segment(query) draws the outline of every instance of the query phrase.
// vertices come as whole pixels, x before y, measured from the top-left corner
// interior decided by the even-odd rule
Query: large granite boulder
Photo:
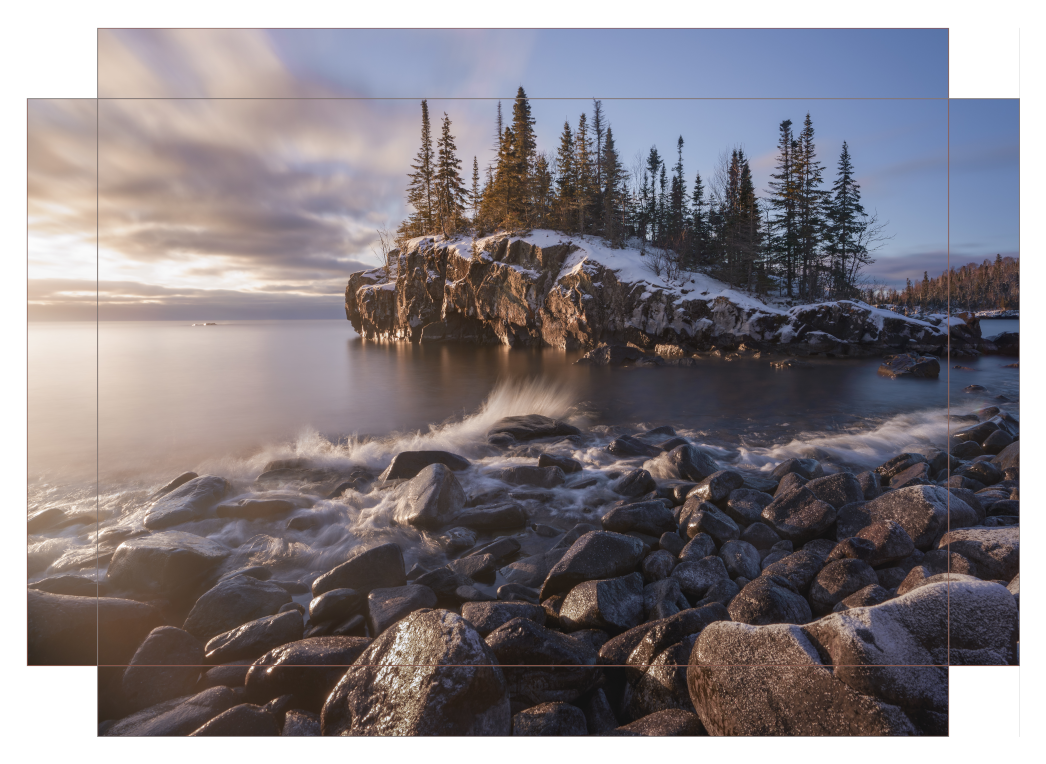
[[[146,513],[144,520],[145,527],[151,530],[158,530],[199,519],[228,493],[230,486],[224,478],[213,476],[202,476],[192,479],[158,499]]]
[[[930,549],[948,527],[955,528],[971,525],[977,522],[977,513],[967,504],[954,496],[949,496],[947,489],[938,486],[916,485],[888,492],[864,505],[863,509],[872,522],[891,520],[899,524],[911,538],[916,548],[923,551]]]
[[[127,540],[117,546],[107,572],[107,580],[112,587],[139,595],[164,597],[174,599],[197,596],[232,551],[218,542],[193,534],[176,531],[166,531]]]
[[[358,552],[345,562],[317,578],[312,585],[312,593],[314,598],[334,589],[350,588],[364,596],[375,588],[388,588],[406,585],[406,575],[402,550],[396,543],[391,542]]]
[[[511,730],[511,716],[505,678],[492,651],[467,621],[457,614],[443,610],[428,610],[411,614],[377,638],[360,656],[327,698],[321,714],[322,735],[509,735]]]
[[[541,587],[540,598],[544,600],[553,595],[566,592],[584,581],[612,578],[633,572],[641,560],[644,552],[644,543],[633,537],[605,531],[594,531],[583,534],[575,541],[561,558],[550,570]]]
[[[710,453],[692,445],[687,444],[678,446],[644,463],[643,468],[649,472],[654,478],[662,480],[681,480],[699,483],[709,476],[718,471],[719,467]]]
[[[304,631],[304,622],[302,614],[296,610],[289,610],[254,620],[216,636],[206,642],[206,661],[211,664],[224,663],[246,659],[254,660],[275,648],[301,639]]]
[[[380,476],[380,480],[387,481],[413,478],[423,469],[429,465],[439,463],[455,471],[462,471],[470,467],[470,462],[463,457],[446,451],[408,451],[399,453],[395,456],[387,469]]]
[[[238,576],[222,581],[206,592],[198,599],[186,618],[183,628],[205,643],[216,636],[259,618],[277,613],[282,606],[290,602],[292,598],[286,589],[273,582],[257,580],[248,576]]]
[[[251,702],[261,705],[281,696],[290,695],[292,707],[319,714],[327,697],[345,673],[370,644],[372,639],[350,636],[324,636],[300,640],[275,648],[257,660],[247,669],[245,682],[247,697]]]
[[[200,641],[184,630],[169,626],[161,626],[151,632],[135,653],[122,677],[122,692],[127,712],[135,712],[163,702],[191,694],[199,678],[204,657],[204,646]]]
[[[411,525],[418,528],[437,528],[445,524],[464,508],[467,496],[450,468],[441,463],[435,463],[421,469],[407,484],[394,513],[394,518],[397,523]]]
[[[563,601],[559,614],[559,622],[564,631],[570,632],[582,629],[600,629],[611,634],[616,634],[634,627],[642,621],[644,613],[643,576],[638,572],[617,578],[587,581],[572,588]]]
[[[550,437],[576,435],[580,433],[579,429],[564,422],[541,415],[533,414],[531,415],[505,417],[497,422],[488,432],[488,439],[494,442],[499,442],[499,438],[507,436],[513,441],[527,441]]]
[[[978,576],[983,579],[1009,581],[1019,573],[1020,530],[1018,526],[990,528],[980,527],[954,530],[947,533],[941,538],[938,547],[961,555],[975,564]]]

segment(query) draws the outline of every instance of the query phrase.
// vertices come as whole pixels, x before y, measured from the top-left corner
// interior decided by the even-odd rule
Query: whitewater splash
[[[945,408],[898,414],[870,428],[850,428],[843,432],[799,432],[790,442],[762,448],[739,448],[740,455],[735,465],[755,467],[767,471],[789,458],[815,458],[842,466],[873,469],[899,453],[906,452],[922,452],[932,448],[943,448],[948,439],[949,411]],[[952,429],[958,429],[953,422]]]

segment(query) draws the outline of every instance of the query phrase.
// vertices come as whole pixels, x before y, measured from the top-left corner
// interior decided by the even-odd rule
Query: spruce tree
[[[424,235],[433,231],[435,207],[434,192],[435,166],[427,101],[422,99],[422,115],[421,146],[415,160],[415,164],[411,165],[414,172],[408,174],[409,182],[406,200],[415,210],[401,226],[399,232],[401,236],[411,237]]]
[[[855,290],[860,268],[869,261],[867,249],[863,244],[865,232],[867,228],[866,214],[861,203],[860,188],[853,178],[854,172],[847,144],[844,140],[839,160],[837,177],[833,185],[831,198],[827,208],[826,249],[829,256],[832,277],[833,295],[836,299],[848,296]]]
[[[683,171],[682,151],[684,143],[682,136],[680,136],[677,143],[677,163],[674,168],[671,183],[669,226],[668,224],[670,242],[681,262],[685,259],[685,252],[684,229],[688,213],[687,204],[685,182]]]
[[[603,170],[602,211],[601,215],[603,236],[616,246],[622,243],[625,231],[624,188],[625,174],[617,153],[611,129],[608,125],[606,132],[601,163]]]
[[[694,188],[692,194],[692,209],[689,266],[693,267],[697,265],[706,263],[709,234],[704,189],[700,173],[698,171],[695,175]]]
[[[593,98],[593,130],[596,142],[595,149],[595,185],[597,189],[603,189],[603,165],[602,161],[604,156],[603,147],[604,134],[606,127],[602,112],[602,105],[601,101]]]
[[[575,177],[576,209],[579,233],[583,235],[587,232],[587,226],[591,219],[589,212],[593,202],[595,183],[591,139],[588,132],[587,115],[583,112],[580,116],[577,131],[574,136],[574,163]]]
[[[659,227],[659,219],[657,199],[656,184],[662,161],[656,147],[652,146],[648,155],[646,163],[646,169],[649,174],[650,184],[649,193],[647,197],[647,209],[645,217],[650,231],[650,240],[655,245],[661,234]]]
[[[451,122],[448,116],[444,113],[441,136],[437,143],[438,159],[435,181],[437,202],[436,206],[439,228],[446,237],[456,232],[468,201],[468,193],[460,173],[461,161],[457,158],[454,138],[450,131]]]
[[[565,121],[557,156],[557,184],[558,192],[556,202],[556,215],[563,230],[571,231],[575,220],[576,194],[576,175],[574,159],[574,140],[569,121]]]
[[[479,221],[479,211],[481,195],[480,196],[479,177],[478,158],[474,155],[471,198],[472,203],[473,219],[472,221],[473,227],[478,227]]]
[[[773,212],[773,224],[777,235],[771,245],[774,257],[784,274],[788,297],[792,297],[796,272],[797,232],[797,193],[793,151],[793,137],[791,129],[792,121],[786,119],[779,124],[778,161],[769,184],[771,194],[769,202]]]
[[[820,267],[819,246],[822,240],[824,225],[824,192],[821,188],[823,167],[816,159],[812,121],[808,112],[804,121],[804,127],[795,145],[798,151],[794,152],[796,183],[796,234],[798,255],[802,281],[801,285],[802,295],[808,299],[817,299],[819,295],[818,282]]]

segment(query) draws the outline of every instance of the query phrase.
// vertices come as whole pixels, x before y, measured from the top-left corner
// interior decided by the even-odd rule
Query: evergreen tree
[[[797,240],[797,193],[793,149],[794,140],[791,129],[792,120],[783,120],[779,126],[778,161],[769,184],[771,193],[770,204],[773,211],[773,222],[776,234],[771,246],[775,260],[784,273],[788,296],[793,297],[793,287],[797,272],[796,266],[798,245]]]
[[[683,171],[682,151],[684,143],[682,136],[680,136],[677,143],[677,149],[678,155],[671,182],[670,203],[670,209],[668,221],[668,240],[682,261],[685,256],[684,229],[688,214],[685,182]]]
[[[467,205],[468,193],[461,176],[461,161],[457,158],[454,138],[450,131],[451,122],[448,116],[444,113],[441,136],[437,143],[438,159],[435,181],[436,191],[436,209],[439,227],[444,236],[450,236],[457,230]]]
[[[656,147],[652,146],[647,158],[646,169],[649,174],[650,185],[648,193],[644,194],[647,207],[645,218],[647,226],[649,226],[649,237],[652,243],[656,244],[660,235],[656,185],[657,180],[662,161]]]
[[[605,122],[603,118],[601,101],[593,98],[593,106],[594,110],[593,119],[593,131],[596,139],[595,154],[596,158],[595,163],[595,186],[598,190],[604,188],[603,177],[603,165],[602,161],[604,156],[603,145],[605,126]]]
[[[865,211],[861,203],[860,188],[853,178],[853,168],[847,144],[844,140],[839,160],[837,177],[833,185],[831,198],[827,211],[826,249],[829,256],[833,297],[838,298],[849,296],[856,287],[859,272],[861,267],[869,262],[868,250],[862,243],[867,226]]]
[[[536,138],[534,130],[535,121],[531,115],[531,109],[524,90],[520,85],[513,107],[513,120],[512,129],[513,143],[509,161],[507,178],[509,203],[507,212],[512,220],[528,226],[531,210],[531,184],[536,153]]]
[[[480,196],[479,177],[478,158],[474,156],[471,199],[472,203],[473,217],[472,223],[474,227],[478,227],[479,215],[479,210],[481,195]]]
[[[415,210],[400,227],[399,232],[402,237],[414,237],[433,232],[435,207],[434,192],[435,166],[427,101],[422,99],[422,116],[421,145],[414,164],[411,165],[414,172],[408,174],[407,201]]]
[[[576,210],[578,225],[578,230],[583,236],[587,231],[587,225],[591,220],[590,209],[593,203],[595,187],[594,167],[591,138],[589,136],[586,113],[580,115],[577,131],[574,136],[574,157]]]
[[[699,171],[695,176],[694,188],[692,195],[692,209],[689,266],[692,267],[706,263],[709,236],[707,206],[704,194],[704,188]]]
[[[533,212],[534,224],[540,227],[548,227],[552,222],[554,197],[552,169],[546,155],[542,153],[536,158],[534,176],[534,207]]]
[[[820,272],[819,246],[822,238],[824,226],[824,193],[821,188],[823,167],[816,159],[812,121],[808,112],[804,121],[804,127],[795,143],[794,160],[796,183],[796,235],[797,251],[801,273],[801,296],[810,299],[817,299],[820,294],[818,283]]]
[[[557,185],[556,216],[561,227],[567,231],[573,230],[577,197],[575,164],[574,159],[574,139],[569,122],[565,120],[557,157]]]
[[[618,156],[613,137],[612,130],[608,125],[606,132],[601,165],[603,169],[602,210],[602,235],[616,246],[623,242],[625,231],[625,173]]]

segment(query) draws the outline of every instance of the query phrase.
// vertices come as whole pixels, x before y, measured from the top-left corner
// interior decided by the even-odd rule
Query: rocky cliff
[[[481,239],[415,238],[393,253],[393,266],[351,274],[346,291],[346,316],[358,333],[369,339],[421,342],[453,340],[477,343],[591,349],[602,344],[628,346],[669,359],[717,348],[775,350],[797,355],[861,356],[900,350],[943,355],[950,329],[953,354],[978,352],[982,345],[977,317],[935,317],[919,320],[847,300],[784,309],[767,304],[700,273],[686,273],[670,282],[650,270],[651,257],[633,249],[614,249],[595,237],[571,237],[551,231],[535,231],[522,238],[501,234]]]

